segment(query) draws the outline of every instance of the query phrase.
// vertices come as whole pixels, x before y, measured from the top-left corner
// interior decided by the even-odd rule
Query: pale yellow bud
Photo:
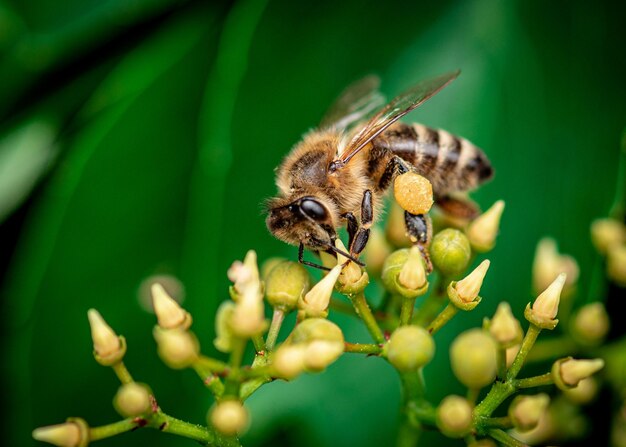
[[[450,395],[444,398],[437,409],[436,418],[437,427],[447,436],[452,437],[462,437],[468,434],[472,427],[472,416],[473,408],[470,402],[466,399],[460,396],[454,395]]]
[[[249,338],[263,333],[267,327],[267,323],[265,319],[264,306],[261,295],[256,288],[248,288],[240,295],[239,299],[236,303],[229,321],[230,328],[235,336],[242,338]]]
[[[597,380],[593,377],[588,377],[581,380],[576,387],[563,390],[563,392],[567,399],[579,405],[585,405],[592,401],[597,395],[599,386]]]
[[[133,417],[148,412],[151,408],[151,393],[148,387],[145,385],[134,382],[130,382],[122,385],[118,390],[114,399],[114,405],[117,411],[124,417]]]
[[[535,292],[539,293],[547,288],[560,273],[565,273],[567,277],[564,287],[567,293],[577,282],[579,275],[579,270],[578,265],[574,258],[568,255],[563,255],[558,252],[556,241],[551,238],[542,238],[537,245],[532,269],[533,285]]]
[[[610,323],[604,304],[599,302],[595,302],[584,306],[576,313],[572,327],[573,333],[581,342],[589,344],[597,344],[601,342],[608,332]]]
[[[527,312],[535,319],[531,321],[535,324],[544,324],[549,325],[554,322],[559,321],[555,319],[558,311],[561,293],[566,280],[566,274],[561,272],[557,277],[536,299],[532,305],[532,308]]]
[[[328,314],[328,309],[334,286],[342,270],[342,265],[337,265],[323,278],[316,284],[310,290],[299,303],[299,307],[304,313],[306,317],[320,317],[325,318]]]
[[[322,318],[309,318],[297,324],[288,339],[288,342],[295,345],[304,345],[319,340],[334,342],[344,345],[344,338],[341,329],[334,323]]]
[[[576,386],[582,380],[589,377],[600,370],[604,367],[604,360],[599,358],[595,359],[585,359],[579,360],[570,358],[558,363],[559,363],[558,374],[559,372],[560,377],[565,384],[569,386]]]
[[[275,268],[266,276],[265,289],[267,301],[273,307],[288,312],[292,310],[296,307],[298,302],[310,288],[310,277],[308,271],[299,263],[288,261],[283,261],[273,267]]]
[[[224,301],[219,307],[216,314],[215,326],[216,330],[216,337],[214,340],[214,346],[221,352],[229,352],[232,350],[233,346],[234,335],[230,326],[230,320],[232,317],[235,307],[235,303],[231,301]]]
[[[509,416],[516,429],[520,431],[528,431],[533,429],[538,425],[539,421],[545,413],[550,402],[550,398],[546,393],[541,393],[536,395],[517,396],[510,405],[509,410]]]
[[[97,310],[93,309],[88,309],[88,316],[96,359],[102,364],[109,365],[121,360],[125,352],[125,345],[122,340],[105,321]]]
[[[618,246],[613,246],[609,249],[607,259],[607,274],[609,278],[622,287],[626,287],[626,245],[620,245]]]
[[[341,273],[338,279],[342,285],[349,285],[357,283],[363,275],[362,268],[338,252],[337,257],[337,265],[343,266]],[[342,251],[347,253],[348,251],[342,241],[338,238],[335,242],[336,248]]]
[[[523,331],[520,322],[516,319],[512,313],[510,306],[507,302],[501,302],[498,307],[494,316],[489,325],[489,330],[494,339],[503,347],[509,347],[520,343],[523,337]]]
[[[461,301],[468,303],[472,302],[477,298],[484,279],[490,264],[490,260],[485,260],[467,276],[463,279],[457,282],[455,288]]]
[[[165,363],[172,368],[176,369],[180,369],[188,367],[198,358],[200,348],[197,340],[190,332],[178,329],[164,330],[157,326],[154,329],[153,334],[158,346],[158,354]]]
[[[548,440],[553,438],[556,433],[556,423],[550,409],[544,411],[537,424],[533,429],[527,431],[511,430],[510,434],[516,439],[522,442],[526,445],[545,445]]]
[[[317,372],[322,371],[340,357],[344,351],[344,343],[322,340],[315,340],[307,344],[304,357],[304,364],[306,369],[313,372]]]
[[[177,301],[172,298],[165,290],[161,284],[156,283],[152,285],[151,290],[154,310],[157,317],[159,326],[164,329],[188,329],[191,324],[191,315],[182,308],[180,306]]]
[[[383,266],[386,258],[391,254],[392,250],[391,246],[388,243],[382,230],[376,226],[371,228],[368,243],[365,249],[364,254],[368,271],[378,275],[382,272]]]
[[[413,214],[424,214],[428,212],[434,203],[432,185],[428,179],[414,172],[410,171],[397,176],[394,182],[394,197],[401,208]]]
[[[626,228],[619,220],[608,218],[594,220],[591,226],[591,239],[598,252],[605,254],[611,247],[623,244],[626,240]]]
[[[248,292],[253,291],[258,294],[260,294],[260,277],[258,269],[256,252],[253,250],[249,250],[246,255],[243,262],[235,261],[227,272],[229,278],[234,284],[234,289],[237,294],[242,295]]]
[[[72,421],[60,424],[36,428],[32,433],[32,436],[35,440],[45,442],[60,447],[77,447],[87,445],[89,439],[85,439],[83,431],[77,422]]]
[[[466,233],[472,247],[479,252],[485,252],[492,249],[499,231],[500,220],[505,206],[505,201],[499,200],[492,205],[489,209],[474,220],[469,226]]]
[[[453,342],[450,348],[450,357],[452,369],[456,377],[466,386],[471,389],[479,389],[493,382],[496,376],[497,364],[497,347],[495,342],[491,336],[480,329],[471,329],[459,335]]]
[[[305,365],[304,361],[306,353],[307,347],[306,345],[291,345],[283,344],[274,352],[272,359],[272,369],[275,376],[287,380],[291,380],[301,374],[305,369]]]
[[[278,257],[273,257],[266,260],[262,265],[260,271],[261,279],[266,280],[268,276],[273,269],[273,268],[286,261],[288,261],[284,258]]]
[[[432,337],[428,331],[420,326],[407,325],[400,327],[393,332],[388,342],[384,348],[384,354],[392,365],[400,371],[407,372],[416,372],[432,360],[435,352],[435,344]]]
[[[404,287],[411,290],[417,290],[423,288],[426,284],[426,272],[423,263],[423,259],[418,247],[413,245],[409,251],[409,255],[398,276],[398,282]]]
[[[241,402],[234,400],[223,400],[215,405],[210,411],[209,416],[209,421],[212,426],[221,433],[228,436],[233,436],[244,433],[248,425],[248,412]]]
[[[521,348],[521,344],[516,344],[506,349],[506,364],[508,369],[511,365],[512,365],[514,360],[518,353]]]

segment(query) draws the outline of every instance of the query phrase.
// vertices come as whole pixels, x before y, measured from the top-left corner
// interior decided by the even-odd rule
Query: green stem
[[[554,382],[551,372],[549,372],[542,375],[521,379],[516,380],[513,382],[514,386],[518,389],[536,387],[540,386],[553,384]]]
[[[447,300],[446,287],[444,287],[445,279],[441,276],[433,293],[427,297],[425,299],[421,305],[416,311],[414,319],[414,323],[424,327],[430,324],[440,311],[443,305]]]
[[[468,388],[467,393],[467,400],[473,404],[477,401],[480,393],[480,388]]]
[[[123,433],[127,432],[140,427],[139,423],[137,422],[135,418],[128,418],[117,422],[102,426],[98,427],[89,428],[89,441],[96,441],[114,436]]]
[[[225,387],[223,383],[217,375],[212,370],[208,368],[200,362],[193,362],[192,367],[197,374],[203,382],[206,387],[210,389],[215,398],[218,399],[222,396]]]
[[[507,373],[507,380],[515,379],[517,375],[521,369],[527,356],[535,343],[538,336],[542,329],[531,323],[526,333],[524,338],[520,349]]]
[[[253,343],[253,345],[257,354],[262,353],[264,353],[266,348],[262,335],[258,334],[259,335],[254,335],[251,339]]]
[[[493,428],[508,429],[512,427],[512,423],[509,417],[505,416],[503,417],[488,418],[484,420],[485,425]]]
[[[496,428],[488,430],[488,435],[505,447],[527,447],[527,445],[510,436],[509,434],[504,431],[500,429],[494,429]]]
[[[241,383],[240,380],[240,369],[243,359],[246,344],[244,339],[235,339],[233,342],[232,350],[230,354],[229,363],[231,368],[228,373],[226,380],[224,394],[228,396],[238,397]]]
[[[455,316],[458,312],[458,308],[451,303],[449,303],[437,316],[430,324],[427,329],[433,335]]]
[[[361,292],[351,297],[351,301],[358,316],[361,318],[370,334],[376,343],[382,344],[386,341],[383,333],[372,313],[363,293]]]
[[[130,373],[122,361],[121,361],[111,366],[119,380],[123,384],[127,384],[133,382],[133,379]]]
[[[267,351],[272,351],[275,346],[279,332],[285,316],[284,310],[275,308],[265,344]]]
[[[497,378],[501,380],[505,380],[506,376],[507,367],[506,362],[506,348],[498,347],[497,352]]]
[[[409,298],[403,297],[399,299],[401,299],[400,320],[400,325],[402,326],[410,324],[413,316],[414,309],[416,298]]]
[[[484,419],[490,417],[493,412],[502,402],[516,391],[514,385],[508,382],[494,382],[486,397],[475,407],[474,414],[475,424],[478,429],[484,426]]]
[[[353,343],[345,342],[344,352],[351,353],[371,354],[375,355],[379,355],[382,351],[382,346],[377,344],[369,344]]]

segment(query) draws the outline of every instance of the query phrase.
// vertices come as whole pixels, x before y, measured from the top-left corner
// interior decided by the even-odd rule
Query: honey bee
[[[410,171],[420,174],[432,182],[435,204],[448,213],[461,217],[472,218],[479,212],[472,203],[453,194],[471,190],[492,177],[493,171],[485,153],[468,141],[442,130],[436,130],[420,124],[408,124],[397,121],[438,92],[458,76],[457,71],[420,82],[382,107],[384,100],[378,89],[378,78],[371,76],[355,83],[346,89],[331,108],[318,129],[309,132],[288,154],[277,169],[276,182],[280,196],[268,200],[266,225],[273,235],[286,243],[299,246],[298,260],[302,263],[319,268],[325,267],[303,260],[303,248],[318,252],[340,253],[363,266],[358,257],[367,244],[370,228],[382,210],[382,197],[397,176]],[[404,212],[407,233],[412,241],[419,246],[431,271],[427,250],[431,233],[429,215]],[[349,254],[336,249],[337,230],[345,225],[349,236]]]

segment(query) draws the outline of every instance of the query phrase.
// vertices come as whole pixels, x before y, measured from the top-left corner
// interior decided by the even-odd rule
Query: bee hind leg
[[[413,244],[417,245],[425,261],[427,274],[428,273],[432,272],[433,268],[428,249],[432,235],[432,223],[430,217],[426,214],[412,214],[405,210],[405,223],[408,235]]]

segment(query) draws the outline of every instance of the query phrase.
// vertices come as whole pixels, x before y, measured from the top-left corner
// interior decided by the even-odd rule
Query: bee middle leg
[[[426,263],[426,267],[427,273],[432,272],[433,268],[428,249],[432,235],[432,223],[430,217],[426,214],[412,214],[405,210],[405,223],[408,235],[413,244],[417,245]]]
[[[346,213],[347,226],[349,237],[349,247],[351,255],[358,256],[364,249],[368,241],[371,227],[373,220],[373,197],[370,190],[366,190],[363,195],[360,213],[361,221],[359,225],[355,217],[352,213]]]

